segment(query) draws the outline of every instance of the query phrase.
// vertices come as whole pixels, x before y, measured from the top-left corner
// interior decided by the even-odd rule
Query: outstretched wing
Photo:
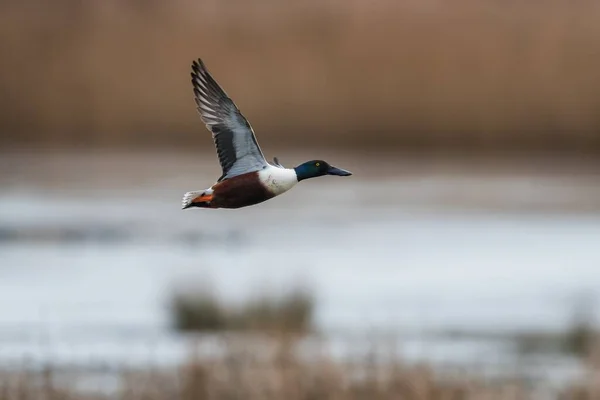
[[[198,59],[192,63],[192,82],[197,108],[203,121],[212,133],[223,173],[219,181],[250,172],[260,170],[268,166],[254,134],[253,129],[234,103],[208,72],[202,60]]]

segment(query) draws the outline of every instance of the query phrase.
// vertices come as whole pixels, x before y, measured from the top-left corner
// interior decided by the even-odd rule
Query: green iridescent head
[[[296,173],[298,181],[311,178],[327,175],[348,176],[353,175],[349,171],[334,167],[322,160],[311,160],[313,161],[308,161],[298,166],[294,169]]]

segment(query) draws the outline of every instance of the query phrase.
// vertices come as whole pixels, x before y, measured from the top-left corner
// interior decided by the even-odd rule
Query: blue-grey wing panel
[[[203,121],[212,133],[223,174],[219,180],[225,179],[248,172],[260,170],[266,167],[267,163],[257,142],[253,129],[234,103],[212,77],[207,70],[201,59],[192,63],[192,81],[197,108]]]

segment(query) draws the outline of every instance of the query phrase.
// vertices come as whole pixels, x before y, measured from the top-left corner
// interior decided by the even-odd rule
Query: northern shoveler
[[[302,180],[326,175],[350,176],[351,172],[335,167],[322,160],[314,160],[306,162],[294,168],[284,168],[275,156],[272,164],[266,160],[257,142],[253,129],[234,103],[207,70],[202,59],[192,62],[192,84],[198,111],[203,121],[212,134],[220,164],[222,168],[222,174],[215,184],[206,190],[192,191],[185,194],[182,203],[182,209],[194,207],[207,208],[238,208],[258,204],[281,194],[289,190]]]

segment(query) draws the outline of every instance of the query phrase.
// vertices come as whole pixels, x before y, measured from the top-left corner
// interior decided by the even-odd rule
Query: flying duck
[[[188,192],[183,196],[182,209],[194,207],[207,208],[225,208],[234,209],[258,204],[288,191],[300,181],[325,175],[350,176],[351,172],[335,167],[322,160],[308,161],[294,168],[284,168],[275,156],[272,164],[267,162],[258,144],[253,129],[234,103],[211,75],[201,59],[192,62],[191,78],[197,109],[203,122],[212,133],[223,175],[208,189]]]

